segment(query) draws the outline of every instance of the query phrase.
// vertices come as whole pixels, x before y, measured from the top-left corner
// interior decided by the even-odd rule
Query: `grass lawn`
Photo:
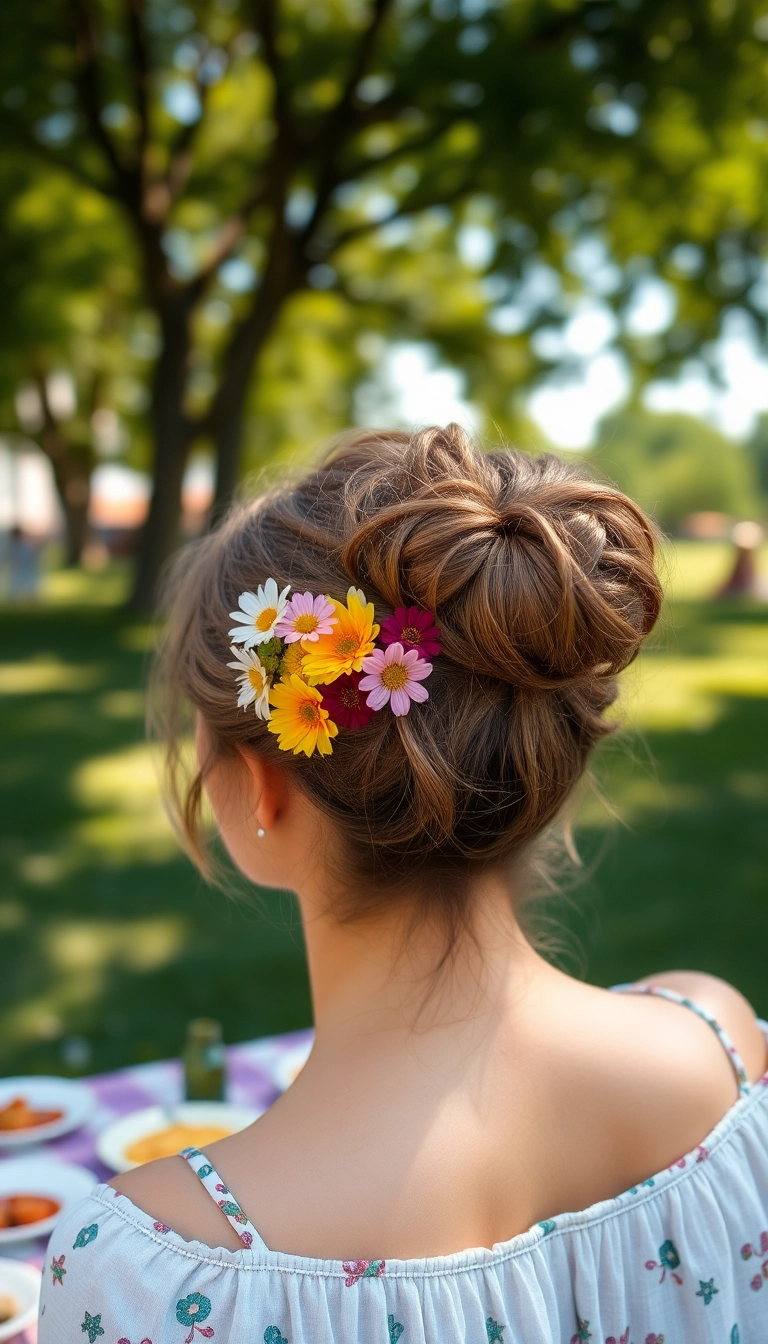
[[[206,887],[179,852],[159,805],[150,754],[143,740],[142,682],[153,636],[149,626],[127,619],[118,606],[126,576],[116,569],[103,575],[51,574],[40,606],[0,611],[0,732],[4,744],[0,807],[0,1072],[47,1071],[89,1072],[178,1053],[188,1018],[204,1014],[221,1018],[230,1042],[305,1025],[311,1018],[298,921],[289,898],[262,896],[233,901]],[[768,939],[768,607],[748,602],[717,603],[707,599],[728,563],[727,549],[715,544],[685,543],[671,555],[672,593],[661,635],[626,678],[621,710],[628,727],[602,751],[597,770],[617,816],[591,796],[583,804],[577,835],[586,873],[556,910],[570,930],[570,962],[602,984],[673,966],[695,966],[730,978],[768,1015],[763,949]]]

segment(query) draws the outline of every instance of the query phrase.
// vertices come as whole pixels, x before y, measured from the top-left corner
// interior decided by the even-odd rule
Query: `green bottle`
[[[187,1038],[183,1056],[185,1084],[185,1096],[188,1101],[224,1101],[226,1066],[221,1024],[213,1019],[201,1019],[190,1020],[187,1030]]]

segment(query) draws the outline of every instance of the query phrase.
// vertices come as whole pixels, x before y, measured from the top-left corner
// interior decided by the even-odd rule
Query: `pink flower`
[[[393,714],[400,716],[408,714],[411,700],[421,702],[428,700],[428,692],[420,683],[429,676],[432,670],[432,664],[421,659],[415,649],[405,651],[401,642],[390,643],[386,651],[375,649],[372,654],[363,659],[362,668],[367,674],[359,683],[359,689],[368,692],[366,703],[372,710],[380,710],[389,700]]]
[[[361,673],[343,674],[333,682],[322,687],[322,705],[329,711],[331,719],[341,728],[354,729],[364,727],[370,722],[373,713],[360,690]]]
[[[420,657],[437,655],[442,650],[439,641],[440,632],[435,623],[432,611],[423,611],[415,607],[399,607],[395,609],[393,616],[385,618],[381,623],[380,640],[385,646],[398,642],[407,650],[415,649]]]
[[[312,643],[317,642],[319,636],[331,634],[333,626],[336,622],[334,607],[327,597],[323,596],[314,597],[309,591],[302,594],[295,594],[286,607],[275,628],[275,634],[289,644],[299,641]]]

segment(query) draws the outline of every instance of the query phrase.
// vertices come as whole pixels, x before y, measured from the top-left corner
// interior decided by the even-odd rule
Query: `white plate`
[[[24,1194],[37,1195],[56,1200],[60,1206],[56,1213],[45,1219],[23,1226],[0,1229],[0,1246],[20,1241],[48,1235],[67,1208],[89,1193],[98,1182],[98,1178],[85,1168],[42,1155],[9,1159],[0,1162],[0,1198]]]
[[[44,1142],[74,1130],[84,1123],[90,1111],[95,1108],[95,1101],[88,1088],[78,1081],[63,1078],[39,1076],[0,1078],[0,1110],[17,1097],[23,1097],[33,1110],[59,1110],[63,1112],[61,1118],[48,1124],[36,1126],[22,1130],[0,1130],[0,1147],[15,1147],[26,1144]]]
[[[275,1084],[282,1091],[287,1090],[291,1085],[304,1066],[312,1049],[313,1041],[310,1039],[292,1047],[274,1061],[270,1071]]]
[[[96,1148],[100,1160],[116,1172],[125,1172],[139,1165],[126,1157],[126,1150],[136,1141],[176,1124],[214,1126],[234,1133],[246,1128],[263,1113],[263,1108],[250,1108],[219,1102],[186,1102],[175,1105],[151,1107],[134,1112],[112,1123],[98,1137]]]
[[[11,1340],[34,1323],[38,1314],[41,1279],[41,1271],[21,1261],[2,1258],[0,1262],[0,1296],[9,1295],[15,1299],[19,1306],[19,1313],[6,1322],[0,1324],[0,1341]]]

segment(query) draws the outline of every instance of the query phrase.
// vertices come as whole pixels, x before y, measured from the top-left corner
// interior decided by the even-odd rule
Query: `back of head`
[[[591,747],[612,728],[603,715],[616,696],[616,675],[634,659],[659,614],[663,592],[654,570],[655,532],[647,517],[628,497],[551,455],[535,457],[514,450],[480,451],[456,424],[414,433],[362,431],[350,436],[296,483],[234,508],[221,527],[181,559],[172,582],[169,627],[161,663],[172,695],[165,729],[177,730],[176,691],[204,716],[217,755],[245,747],[278,761],[329,820],[338,862],[338,914],[353,917],[397,896],[431,904],[454,920],[466,914],[467,877],[520,861],[554,818],[584,769]],[[266,723],[239,708],[229,661],[229,616],[243,591],[254,590],[268,578],[344,602],[350,584],[362,587],[379,621],[403,605],[433,612],[440,631],[441,652],[434,658],[428,699],[403,716],[377,712],[366,726],[334,737],[332,755],[307,758],[279,751]],[[201,855],[197,815],[201,780],[178,802],[192,851]]]

